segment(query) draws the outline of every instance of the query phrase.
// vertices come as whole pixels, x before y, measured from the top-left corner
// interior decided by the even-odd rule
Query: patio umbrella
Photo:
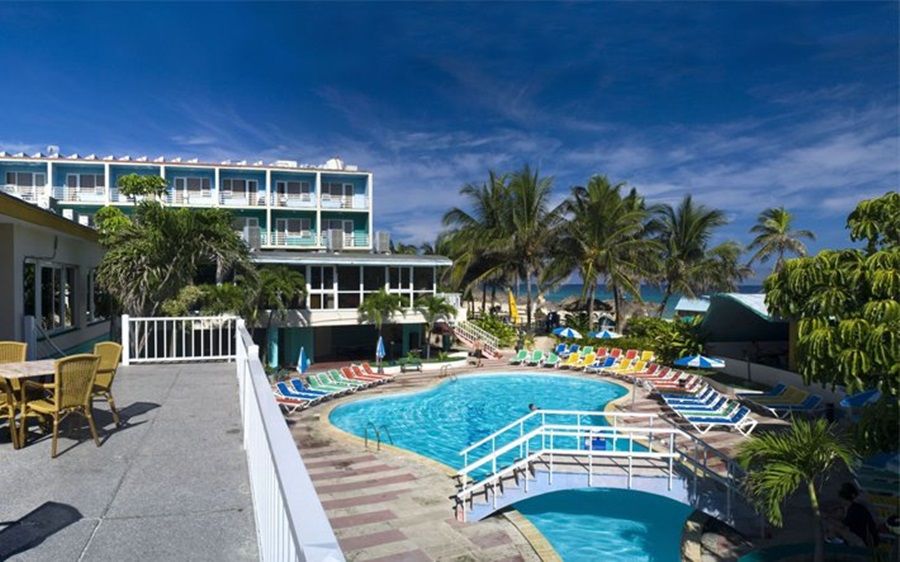
[[[297,370],[302,374],[306,373],[309,367],[310,362],[304,347],[301,347],[298,360],[297,366]]]
[[[622,335],[613,331],[606,329],[604,329],[599,331],[590,333],[589,336],[599,339],[614,339],[622,337]]]
[[[379,337],[377,344],[375,356],[379,363],[386,355],[384,344],[382,336]]]
[[[708,357],[701,355],[693,355],[691,356],[686,356],[678,359],[674,362],[675,366],[709,369],[724,368],[725,364],[724,360]]]
[[[553,334],[563,338],[577,339],[582,337],[579,332],[569,327],[561,327],[553,330]]]
[[[514,325],[519,323],[519,318],[517,306],[515,298],[511,290],[507,288],[508,294],[508,303],[509,315],[510,319]]]

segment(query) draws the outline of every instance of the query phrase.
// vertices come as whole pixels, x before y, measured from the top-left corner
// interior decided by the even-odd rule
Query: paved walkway
[[[233,363],[137,366],[120,369],[113,390],[126,427],[116,429],[104,401],[94,407],[103,446],[97,449],[75,415],[62,424],[74,429],[60,438],[58,458],[50,459],[50,437],[32,433],[28,447],[14,451],[4,424],[0,431],[0,480],[6,485],[0,504],[0,559],[47,561],[174,560],[258,560],[256,537],[245,456],[241,444],[242,436]]]

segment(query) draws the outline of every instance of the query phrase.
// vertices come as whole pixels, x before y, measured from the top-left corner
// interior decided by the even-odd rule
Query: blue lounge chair
[[[788,387],[784,384],[780,383],[767,391],[758,393],[737,393],[735,397],[742,398],[747,398],[752,399],[756,397],[774,397],[783,394]]]
[[[611,366],[616,363],[616,358],[612,357],[604,357],[596,359],[591,365],[584,368],[585,372],[592,373],[598,373],[607,368]]]
[[[563,343],[559,343],[554,350],[554,353],[559,356],[563,356],[567,354],[568,348],[567,344]]]
[[[572,344],[568,349],[568,350],[561,354],[557,354],[561,357],[565,359],[566,358],[570,355],[574,353],[577,353],[580,348],[580,344]]]
[[[697,414],[704,415],[712,413],[724,415],[737,407],[736,403],[732,402],[725,397],[721,395],[708,405],[693,404],[681,405],[676,405],[668,404],[670,408],[680,415],[684,416]]]
[[[670,394],[663,396],[664,401],[669,405],[675,407],[696,405],[697,406],[705,406],[711,404],[722,395],[708,386],[698,397],[685,397],[684,395]]]
[[[278,392],[283,396],[287,398],[306,400],[311,403],[315,403],[322,399],[322,396],[318,394],[313,394],[308,392],[296,390],[283,381],[279,381],[276,385]]]
[[[673,401],[678,402],[694,402],[707,400],[709,397],[718,393],[717,391],[708,385],[706,385],[695,394],[675,393],[660,393],[660,397],[667,402]]]
[[[784,418],[793,413],[811,413],[821,408],[823,400],[821,396],[813,394],[809,394],[802,402],[798,404],[786,403],[788,404],[763,404],[755,403],[760,407],[770,412],[777,417]]]
[[[295,391],[312,395],[316,395],[322,398],[324,398],[332,395],[333,393],[320,390],[315,390],[310,388],[303,383],[303,381],[297,378],[293,378],[289,380],[289,382]]]
[[[745,406],[741,406],[729,416],[710,416],[706,415],[692,416],[688,416],[683,418],[689,423],[701,434],[705,434],[715,427],[734,428],[740,433],[745,436],[749,436],[758,423],[757,421],[750,416],[750,410]]]

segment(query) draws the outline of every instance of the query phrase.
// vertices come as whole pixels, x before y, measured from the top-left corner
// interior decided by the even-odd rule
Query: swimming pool
[[[330,422],[345,431],[364,438],[369,421],[379,428],[386,427],[395,445],[438,461],[454,468],[462,468],[463,458],[458,453],[470,444],[529,413],[529,403],[545,409],[602,410],[608,402],[626,394],[625,388],[612,383],[570,376],[527,374],[465,376],[448,380],[429,390],[413,393],[362,400],[337,407],[330,414]]]
[[[602,411],[607,403],[626,394],[626,389],[614,383],[573,376],[511,373],[467,376],[447,380],[435,387],[424,391],[361,400],[338,406],[330,413],[330,423],[345,431],[363,438],[369,423],[387,428],[395,445],[422,455],[454,468],[461,468],[464,462],[458,451],[528,413],[529,403],[545,409]],[[516,506],[550,542],[564,560],[678,560],[681,534],[685,518],[691,509],[673,501],[633,491],[589,489],[555,492],[520,502]],[[593,423],[605,423],[601,417]]]
[[[641,562],[678,562],[681,558],[680,553],[682,530],[686,519],[692,511],[691,507],[667,498],[637,491],[592,488],[556,492],[535,497],[517,503],[513,506],[536,527],[566,562],[594,562],[598,560]]]

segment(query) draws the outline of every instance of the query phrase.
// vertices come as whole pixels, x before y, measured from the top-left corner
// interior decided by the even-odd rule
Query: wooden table
[[[4,378],[8,380],[20,380],[24,382],[21,385],[21,403],[22,423],[25,423],[25,405],[26,391],[24,379],[55,374],[57,360],[51,359],[9,363],[0,363],[0,378]],[[14,448],[18,448],[24,444],[14,438],[13,443]],[[14,424],[16,420],[10,420],[10,424]],[[14,433],[18,434],[18,430]]]

